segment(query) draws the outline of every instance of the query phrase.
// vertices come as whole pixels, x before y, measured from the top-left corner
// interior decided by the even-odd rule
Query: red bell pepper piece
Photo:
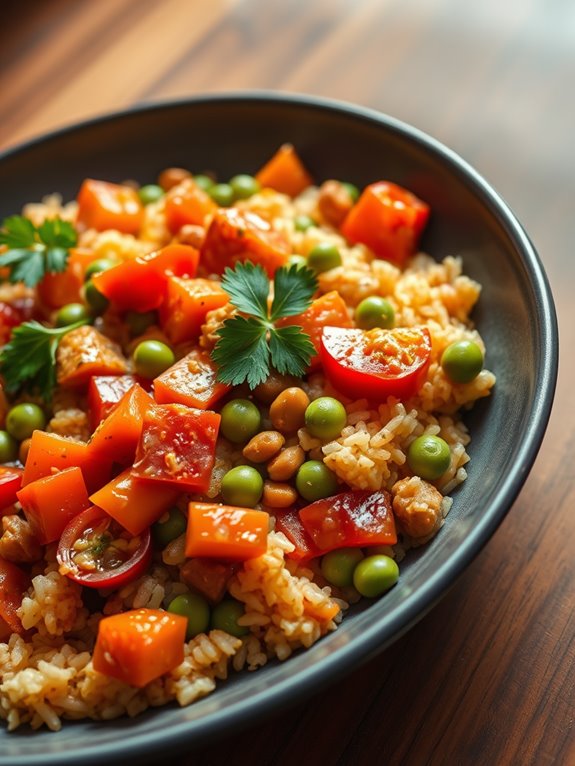
[[[88,387],[88,405],[91,430],[94,431],[99,424],[109,415],[114,406],[118,403],[125,393],[131,389],[137,381],[134,375],[118,375],[116,376],[93,376],[90,380]]]
[[[198,278],[192,279],[186,279],[178,277],[170,277],[168,281],[166,298],[160,308],[159,313],[160,326],[168,339],[175,345],[186,341],[197,340],[208,312],[221,307],[229,302],[229,296],[218,283],[212,280]]]
[[[16,467],[4,466],[0,466],[0,517],[6,515],[3,511],[9,513],[13,512],[11,506],[17,501],[17,493],[22,485],[23,470]]]
[[[298,561],[304,562],[322,555],[322,551],[317,547],[310,536],[306,531],[299,517],[298,512],[294,509],[287,509],[284,511],[274,511],[275,521],[275,530],[284,534],[295,547],[294,552],[286,553],[286,557]]]
[[[209,409],[230,390],[230,386],[217,381],[217,369],[208,352],[199,348],[194,348],[184,357],[178,361],[154,380],[154,393],[156,401],[161,404],[178,403],[199,409]]]
[[[24,634],[24,629],[19,618],[16,613],[21,606],[23,595],[31,583],[29,575],[16,565],[0,557],[0,641],[6,641],[12,633]]]

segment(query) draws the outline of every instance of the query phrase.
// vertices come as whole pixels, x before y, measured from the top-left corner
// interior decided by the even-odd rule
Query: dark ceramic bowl
[[[535,459],[548,419],[556,381],[558,340],[552,298],[538,256],[510,209],[485,180],[450,150],[411,127],[373,111],[314,98],[260,93],[195,98],[185,102],[139,108],[60,131],[8,152],[0,157],[0,216],[17,213],[23,204],[58,190],[66,199],[74,197],[83,178],[88,176],[119,181],[128,178],[150,183],[161,169],[175,165],[198,170],[213,169],[224,179],[237,172],[254,172],[283,141],[293,143],[316,179],[341,178],[361,186],[384,177],[407,187],[432,205],[432,219],[422,246],[438,260],[451,253],[463,256],[465,272],[484,286],[474,318],[486,342],[488,367],[498,375],[493,396],[480,402],[467,418],[471,431],[469,479],[453,493],[455,504],[439,536],[404,562],[399,584],[382,599],[353,609],[338,630],[283,664],[271,664],[254,674],[241,674],[219,687],[215,693],[187,708],[170,707],[152,710],[133,720],[67,723],[59,733],[0,730],[0,764],[78,765],[139,760],[180,750],[253,721],[335,680],[389,645],[433,607],[488,541],[516,498]]]

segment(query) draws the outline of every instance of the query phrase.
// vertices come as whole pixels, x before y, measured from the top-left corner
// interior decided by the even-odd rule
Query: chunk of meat
[[[417,476],[398,480],[392,488],[393,499],[392,504],[393,510],[399,529],[409,536],[415,539],[428,538],[436,533],[443,523],[442,505],[443,501],[443,496],[435,487]]]
[[[2,517],[2,524],[3,532],[0,538],[0,557],[15,563],[31,563],[41,560],[43,553],[43,549],[39,542],[33,533],[28,521],[16,514],[13,514]]]
[[[224,597],[228,583],[237,568],[237,564],[199,557],[195,557],[186,561],[180,569],[180,578],[186,585],[199,591],[212,603],[218,603]]]
[[[320,186],[317,204],[318,209],[324,221],[335,228],[339,228],[345,218],[353,206],[353,200],[349,191],[341,182],[334,180],[327,180]]]
[[[58,384],[70,387],[87,385],[91,377],[97,375],[123,375],[128,371],[127,363],[118,346],[93,327],[84,325],[67,333],[58,344],[56,372]]]
[[[226,319],[231,319],[238,313],[231,303],[228,302],[221,307],[207,312],[204,323],[201,328],[201,334],[199,340],[199,345],[210,352],[214,347],[219,339],[217,332],[223,325]]]

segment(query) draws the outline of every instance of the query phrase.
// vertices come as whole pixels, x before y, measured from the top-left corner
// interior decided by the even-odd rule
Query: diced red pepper
[[[208,352],[199,348],[194,348],[184,357],[178,361],[154,380],[154,397],[159,404],[178,403],[200,409],[209,409],[230,390],[230,386],[217,381],[217,369]]]
[[[0,466],[0,517],[12,512],[12,505],[17,501],[17,493],[22,485],[23,470],[16,467],[4,466]]]
[[[131,389],[137,381],[134,375],[118,375],[116,376],[95,376],[91,377],[88,387],[88,406],[91,430],[94,431],[99,424],[109,415],[114,406],[118,403],[125,393]]]
[[[304,562],[322,555],[322,551],[316,546],[312,539],[306,531],[299,517],[298,512],[294,509],[287,509],[283,511],[274,510],[275,522],[275,530],[284,534],[295,547],[293,552],[286,553],[286,557],[298,561]]]
[[[20,608],[24,594],[31,582],[28,574],[18,566],[0,557],[0,641],[7,641],[12,633],[24,634],[24,629],[16,612]]]

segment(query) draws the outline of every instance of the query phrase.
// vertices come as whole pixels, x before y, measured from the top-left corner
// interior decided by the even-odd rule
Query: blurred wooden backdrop
[[[0,148],[84,118],[138,103],[207,92],[262,88],[319,94],[370,106],[416,125],[460,153],[495,186],[519,216],[537,247],[551,281],[559,315],[563,353],[555,408],[541,453],[519,499],[490,543],[439,607],[384,654],[316,698],[197,753],[181,754],[179,766],[245,763],[288,764],[526,765],[575,764],[573,721],[575,697],[575,618],[574,409],[572,401],[574,331],[575,165],[575,3],[569,0],[485,0],[479,4],[458,0],[240,0],[4,0],[0,33]]]

